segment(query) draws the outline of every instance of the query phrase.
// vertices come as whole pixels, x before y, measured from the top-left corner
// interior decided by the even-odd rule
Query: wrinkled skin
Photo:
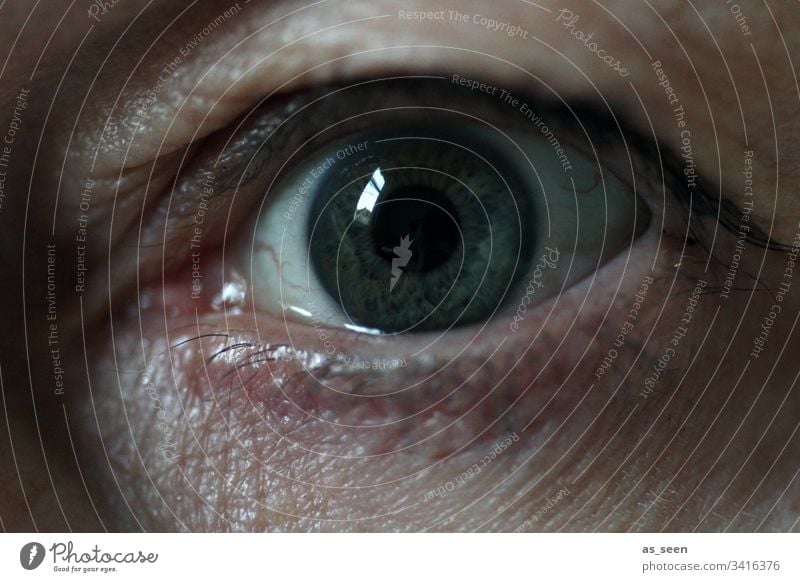
[[[566,291],[538,305],[500,352],[495,328],[457,330],[428,348],[420,337],[379,338],[331,329],[338,352],[363,358],[410,358],[423,347],[429,358],[407,369],[362,372],[320,365],[318,336],[309,326],[264,313],[215,311],[211,296],[187,302],[189,258],[184,230],[163,243],[164,204],[190,145],[230,125],[268,93],[380,75],[461,71],[501,86],[518,86],[525,69],[566,99],[602,96],[628,115],[632,124],[677,152],[682,144],[671,107],[650,62],[660,60],[688,117],[697,172],[740,209],[747,201],[743,180],[744,150],[753,150],[753,222],[775,242],[790,246],[800,236],[798,88],[790,61],[800,58],[800,12],[785,3],[740,2],[750,28],[744,32],[723,2],[695,10],[678,1],[631,9],[631,2],[573,2],[576,25],[627,66],[628,77],[620,76],[557,20],[560,3],[540,2],[549,12],[516,2],[461,2],[458,9],[524,27],[529,39],[512,38],[476,24],[398,21],[397,5],[380,1],[324,4],[306,9],[304,2],[252,2],[205,38],[182,59],[180,76],[167,78],[132,144],[133,120],[142,97],[183,46],[231,5],[217,2],[161,2],[124,1],[92,20],[86,13],[91,4],[54,0],[31,11],[30,2],[11,0],[0,9],[0,44],[5,62],[0,90],[0,133],[9,125],[21,88],[30,90],[10,156],[0,220],[3,262],[0,356],[5,412],[0,440],[0,516],[6,530],[291,531],[797,531],[800,514],[800,396],[798,392],[800,279],[787,277],[787,248],[747,242],[737,250],[737,233],[720,228],[712,215],[692,217],[692,231],[702,244],[686,245],[687,209],[648,184],[642,197],[653,215],[646,231],[624,252]],[[205,223],[204,260],[213,265],[222,240],[235,241],[251,211],[244,202],[234,209],[226,232],[227,206],[221,201]],[[648,376],[673,339],[698,280],[707,282],[685,336],[647,399],[640,395]],[[94,179],[87,225],[86,288],[76,293],[76,230],[88,176]],[[654,279],[635,325],[606,374],[595,377],[648,275]],[[48,244],[54,244],[58,344],[48,344]],[[782,282],[790,282],[759,357],[750,356]],[[729,297],[720,294],[734,254],[741,259]],[[64,370],[63,391],[54,382],[52,345]],[[230,372],[232,363],[250,357],[247,380]],[[405,2],[403,10],[436,10],[439,3]],[[291,355],[251,346],[293,344]],[[310,372],[336,390],[320,390]],[[211,359],[233,344],[248,344]]]

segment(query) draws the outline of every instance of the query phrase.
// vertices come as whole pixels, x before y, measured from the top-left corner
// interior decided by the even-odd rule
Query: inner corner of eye
[[[345,92],[325,97],[325,105],[292,124],[297,146],[272,188],[255,224],[255,243],[247,257],[256,306],[267,313],[308,323],[390,334],[431,332],[482,324],[512,310],[535,280],[535,296],[528,298],[532,307],[590,273],[636,238],[647,218],[625,184],[570,144],[573,137],[567,130],[543,131],[538,116],[510,107],[490,112],[497,124],[488,124],[478,117],[452,113],[431,115],[452,105],[452,94],[442,90],[440,104],[434,91],[418,91],[425,98],[394,92],[386,104],[378,86],[359,93],[356,100]],[[326,134],[323,146],[311,146],[319,135]],[[483,107],[466,101],[459,110]]]

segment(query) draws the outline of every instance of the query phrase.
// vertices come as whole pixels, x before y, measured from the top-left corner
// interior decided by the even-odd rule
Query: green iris
[[[370,141],[366,150],[338,157],[319,179],[309,220],[309,250],[311,262],[322,285],[354,324],[388,333],[439,330],[486,320],[503,305],[509,290],[513,290],[531,262],[533,242],[528,229],[533,222],[531,194],[517,175],[470,136],[454,130],[446,136],[432,132],[415,131]]]

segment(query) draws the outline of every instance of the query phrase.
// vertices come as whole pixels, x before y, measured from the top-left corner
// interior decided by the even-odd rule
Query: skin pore
[[[726,4],[603,2],[402,3],[382,2],[120,2],[92,18],[86,12],[95,2],[35,4],[11,0],[0,6],[1,53],[0,132],[17,123],[0,214],[4,276],[0,359],[4,411],[0,459],[0,516],[5,530],[299,531],[797,531],[800,512],[797,363],[800,292],[789,266],[791,246],[800,234],[798,86],[791,63],[800,53],[800,13],[778,2],[739,2],[748,30]],[[191,230],[172,228],[175,180],[204,155],[203,140],[224,145],[234,125],[266,96],[377,77],[456,74],[520,93],[533,86],[569,101],[592,100],[617,112],[644,137],[654,138],[686,168],[687,151],[711,198],[736,209],[733,232],[715,220],[719,204],[693,214],[655,177],[638,184],[651,216],[645,233],[588,277],[537,305],[502,347],[494,326],[456,329],[443,338],[377,337],[334,328],[327,332],[338,353],[358,360],[410,360],[405,369],[339,370],[323,362],[319,332],[305,323],[247,309],[232,311],[213,307],[226,260],[238,248],[267,178],[211,202],[203,224],[202,258],[209,281],[200,301],[191,300]],[[85,214],[85,286],[76,292],[76,232]],[[774,251],[741,236],[740,224],[756,225],[776,243]],[[631,169],[624,158],[608,163],[622,176]],[[54,386],[54,345],[64,377]],[[164,75],[165,66],[179,57],[180,74]],[[641,302],[620,346],[619,331]],[[48,264],[59,282],[48,296]],[[57,319],[46,316],[54,298]]]

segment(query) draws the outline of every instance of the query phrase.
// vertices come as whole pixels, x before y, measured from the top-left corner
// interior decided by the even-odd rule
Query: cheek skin
[[[723,529],[753,491],[752,475],[765,475],[792,426],[790,407],[782,412],[761,444],[759,430],[741,431],[720,463],[714,464],[732,435],[732,422],[711,422],[724,410],[724,418],[743,419],[752,405],[751,421],[774,414],[782,382],[771,383],[755,406],[753,397],[769,373],[770,357],[754,363],[750,378],[732,391],[738,369],[736,355],[747,351],[756,320],[741,300],[723,303],[711,292],[700,297],[685,336],[671,346],[699,278],[717,289],[726,269],[704,273],[702,261],[685,261],[677,278],[670,267],[679,262],[679,243],[661,236],[659,263],[632,328],[620,346],[619,333],[637,301],[660,232],[651,228],[636,244],[629,259],[621,255],[567,291],[530,309],[518,332],[507,332],[510,319],[499,318],[483,330],[461,329],[432,344],[432,337],[378,338],[331,330],[330,340],[339,355],[365,361],[406,359],[406,368],[366,371],[335,364],[314,329],[260,315],[228,314],[209,308],[210,298],[189,302],[191,276],[179,275],[148,297],[148,308],[115,320],[116,354],[110,352],[111,338],[96,338],[106,353],[93,364],[94,399],[78,398],[72,405],[84,413],[87,465],[108,457],[117,482],[106,476],[90,482],[108,492],[118,486],[136,514],[131,528],[239,531],[445,531],[486,530],[647,531],[692,529],[707,511],[709,498],[721,501],[700,529]],[[776,499],[767,493],[783,488],[773,484],[754,497],[735,529],[754,529]],[[750,466],[737,477],[740,461],[759,446]],[[668,366],[653,376],[669,347],[675,347]],[[781,528],[779,512],[763,528]],[[776,326],[775,345],[784,342]],[[750,310],[761,307],[758,294]]]
[[[428,338],[378,339],[331,331],[331,340],[339,353],[366,361],[404,359],[408,367],[382,371],[356,370],[331,362],[314,329],[261,317],[208,312],[198,318],[178,313],[165,324],[163,305],[154,302],[139,322],[134,318],[115,329],[119,375],[108,365],[95,369],[101,433],[119,468],[124,495],[147,499],[153,513],[144,518],[147,529],[177,528],[175,516],[189,529],[301,530],[466,529],[474,526],[507,531],[526,521],[552,494],[574,481],[631,410],[642,382],[633,361],[653,326],[648,315],[665,301],[669,285],[651,286],[634,331],[601,382],[595,376],[640,288],[648,257],[636,252],[627,263],[619,256],[599,271],[597,281],[586,280],[529,311],[518,332],[510,335],[501,317],[483,331],[459,330],[420,352]],[[164,287],[166,304],[176,307],[187,286],[184,276]],[[576,495],[562,501],[563,511],[579,507],[586,499]],[[634,431],[653,420],[637,416],[629,425]],[[592,484],[591,473],[580,479]],[[460,511],[479,497],[481,502]],[[502,349],[493,354],[507,333]]]

